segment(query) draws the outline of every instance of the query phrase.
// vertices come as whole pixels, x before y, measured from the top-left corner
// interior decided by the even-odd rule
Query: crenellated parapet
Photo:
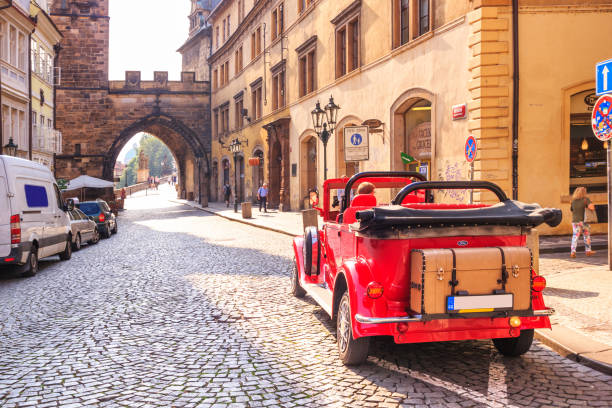
[[[141,81],[141,71],[125,71],[125,80],[119,81],[117,80],[109,81],[109,89],[110,93],[210,93],[210,83],[207,81],[195,81],[195,72],[181,72],[181,81],[172,81],[168,80],[168,71],[155,71],[153,80]]]

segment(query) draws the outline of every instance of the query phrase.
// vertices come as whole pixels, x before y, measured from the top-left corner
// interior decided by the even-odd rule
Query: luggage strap
[[[459,282],[457,281],[456,274],[456,255],[455,250],[451,248],[450,251],[451,251],[453,260],[452,273],[451,281],[449,281],[449,285],[451,286],[451,296],[455,296],[455,289]]]
[[[508,279],[508,274],[506,265],[505,254],[503,248],[499,247],[496,248],[500,250],[501,255],[501,259],[502,263],[501,268],[501,278],[497,282],[501,284],[502,285],[502,289],[505,293],[506,288],[506,284]]]

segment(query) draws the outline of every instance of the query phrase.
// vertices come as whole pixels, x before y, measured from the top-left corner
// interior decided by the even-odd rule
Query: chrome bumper
[[[391,323],[414,322],[418,322],[424,320],[422,315],[407,316],[391,317],[367,317],[357,314],[355,316],[355,320],[360,323],[365,324],[384,324]],[[533,311],[533,313],[527,316],[520,316],[523,317],[534,317],[549,316],[554,315],[555,311],[552,307],[544,310],[539,310]]]

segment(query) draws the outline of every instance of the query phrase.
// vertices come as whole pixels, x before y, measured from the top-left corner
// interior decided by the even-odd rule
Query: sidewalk
[[[612,376],[612,271],[607,270],[607,251],[599,251],[594,257],[586,257],[580,248],[577,259],[569,259],[569,238],[561,237],[542,237],[540,244],[547,248],[557,248],[556,253],[543,253],[540,257],[540,273],[547,278],[547,287],[544,292],[546,305],[555,309],[556,313],[551,319],[553,330],[536,330],[536,338],[562,355]],[[267,213],[259,213],[257,208],[252,209],[252,219],[243,219],[240,212],[234,213],[233,207],[227,208],[221,203],[209,203],[209,207],[203,208],[197,204],[185,200],[173,199],[171,201],[182,203],[231,220],[293,236],[302,234],[302,217],[300,212],[278,212],[274,210]],[[605,234],[602,240],[600,235],[597,242],[607,245]],[[564,253],[558,253],[564,247]]]
[[[540,254],[549,253],[570,253],[571,235],[568,234],[563,236],[540,236]],[[591,241],[592,249],[597,250],[603,250],[607,249],[607,234],[597,234],[591,236]],[[577,252],[584,251],[584,246],[582,237],[578,240]]]

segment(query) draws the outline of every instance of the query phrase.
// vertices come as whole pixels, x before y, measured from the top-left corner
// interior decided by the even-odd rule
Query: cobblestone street
[[[128,199],[126,211],[119,217],[119,234],[92,247],[85,247],[69,261],[43,260],[38,276],[26,280],[3,275],[0,279],[0,296],[3,312],[0,319],[0,407],[162,406],[239,406],[446,406],[612,406],[612,378],[564,358],[538,343],[521,359],[502,358],[488,341],[395,345],[391,340],[375,339],[367,365],[356,368],[345,368],[337,358],[334,326],[321,308],[307,297],[305,301],[290,296],[288,273],[292,260],[291,239],[285,235],[225,220],[154,195]]]

